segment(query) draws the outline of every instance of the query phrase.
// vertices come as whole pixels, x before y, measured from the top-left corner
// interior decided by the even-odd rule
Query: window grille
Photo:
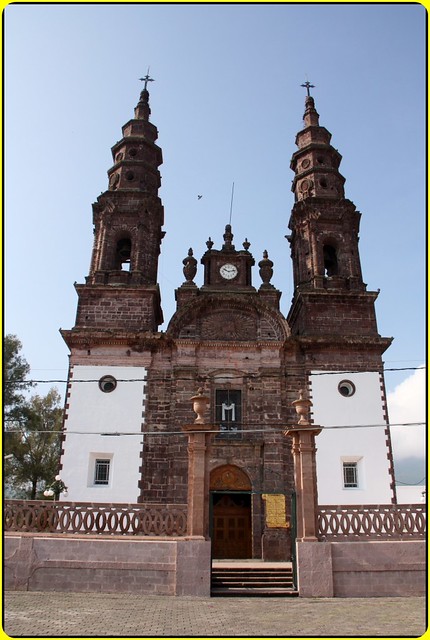
[[[95,459],[95,464],[94,485],[109,485],[110,463],[110,459]]]
[[[358,488],[358,469],[357,462],[343,462],[343,476],[344,488]]]

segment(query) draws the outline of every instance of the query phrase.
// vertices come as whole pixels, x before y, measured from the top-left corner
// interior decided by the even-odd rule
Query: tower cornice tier
[[[161,299],[158,285],[143,285],[139,286],[120,283],[116,284],[74,284],[79,297],[75,328],[137,331],[156,331],[158,326],[163,323],[163,315],[161,307]]]
[[[317,350],[326,349],[335,351],[338,350],[347,352],[352,350],[363,351],[371,351],[381,355],[391,344],[394,338],[390,337],[383,337],[379,335],[373,336],[368,336],[344,335],[339,333],[335,336],[330,336],[313,334],[309,334],[305,336],[297,335],[291,336],[287,339],[286,344],[297,344],[305,351],[311,353]],[[374,371],[381,371],[380,360],[379,365],[375,364]],[[368,363],[362,365],[363,370],[368,370]],[[332,370],[336,370],[336,365],[331,365]],[[354,365],[355,370],[358,365]]]
[[[301,336],[332,336],[337,337],[345,335],[367,338],[372,337],[379,338],[375,310],[375,303],[378,293],[357,290],[349,291],[339,288],[334,291],[307,288],[296,288],[287,320],[293,334]]]
[[[311,146],[320,144],[325,147],[329,146],[331,141],[332,135],[326,128],[318,125],[311,125],[306,127],[297,133],[295,140],[295,144],[301,149],[307,146]]]
[[[144,350],[155,351],[153,350],[171,348],[174,343],[164,332],[135,332],[107,329],[81,328],[82,327],[69,330],[60,329],[61,334],[69,349],[89,349],[99,346],[106,346],[113,345],[128,348],[132,351],[140,352]]]

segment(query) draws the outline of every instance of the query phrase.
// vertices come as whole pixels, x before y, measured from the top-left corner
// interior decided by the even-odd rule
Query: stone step
[[[256,573],[245,574],[241,573],[230,574],[226,573],[218,574],[220,573],[212,573],[212,580],[224,581],[225,580],[233,580],[254,581],[269,582],[274,580],[285,581],[291,581],[293,578],[292,574],[274,574],[260,575]]]
[[[258,597],[296,597],[299,595],[297,590],[290,588],[291,589],[283,588],[275,588],[265,587],[261,588],[253,587],[236,587],[232,588],[226,587],[213,587],[210,594],[214,597],[228,597],[235,596]]]
[[[288,567],[276,569],[274,568],[237,566],[235,567],[213,567],[212,572],[212,584],[211,595],[216,596],[293,596],[298,594],[294,587],[292,567]]]
[[[238,572],[233,573],[223,572],[216,572],[212,571],[212,579],[220,580],[234,578],[232,579],[242,578],[245,580],[280,580],[284,578],[292,579],[293,575],[292,573],[256,573],[248,572],[250,573]]]

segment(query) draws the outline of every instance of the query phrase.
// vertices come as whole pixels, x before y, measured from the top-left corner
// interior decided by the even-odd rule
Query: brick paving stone
[[[323,637],[419,637],[425,632],[427,623],[425,597],[395,598],[350,598],[320,599],[284,598],[200,598],[97,593],[23,592],[5,592],[3,606],[4,630],[10,637],[181,637],[301,637],[306,636]]]

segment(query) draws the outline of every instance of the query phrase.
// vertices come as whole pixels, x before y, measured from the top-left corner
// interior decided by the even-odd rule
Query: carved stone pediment
[[[201,328],[200,337],[204,340],[235,340],[244,341],[255,340],[257,337],[257,318],[233,309],[219,309],[201,319]]]
[[[214,341],[283,341],[289,334],[288,326],[281,314],[253,300],[220,299],[209,297],[202,300],[195,300],[173,317],[166,334],[173,338]]]

